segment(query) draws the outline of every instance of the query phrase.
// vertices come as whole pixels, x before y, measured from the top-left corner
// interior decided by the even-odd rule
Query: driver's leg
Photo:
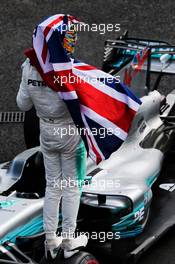
[[[45,241],[45,251],[47,259],[48,257],[48,253],[51,258],[55,258],[57,251],[54,250],[59,247],[61,245],[62,239],[61,237],[56,237],[56,232],[58,227],[59,215],[59,209],[60,201],[62,193],[61,186],[61,180],[62,174],[60,158],[60,154],[57,152],[47,151],[43,151],[44,160],[46,175],[46,189],[44,203],[43,212],[43,216],[45,235],[46,240]]]
[[[44,222],[44,226],[46,238],[46,240],[55,238],[58,225],[59,206],[62,193],[61,186],[62,171],[61,169],[60,154],[55,152],[48,151],[43,153],[44,158],[44,162],[46,174],[46,188],[45,195],[43,212]]]
[[[86,171],[86,152],[84,144],[82,140],[77,144],[75,145],[74,149],[71,150],[71,152],[67,150],[61,153],[61,158],[63,181],[62,188],[63,186],[62,209],[62,232],[63,240],[62,247],[64,250],[64,255],[68,257],[74,253],[72,251],[79,247],[86,246],[87,242],[87,238],[85,235],[81,235],[75,238],[75,232],[78,212],[79,208],[81,192],[81,185],[83,184]]]

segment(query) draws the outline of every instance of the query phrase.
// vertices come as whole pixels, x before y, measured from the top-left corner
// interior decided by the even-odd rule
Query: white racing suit
[[[86,152],[84,144],[76,129],[76,127],[65,104],[56,92],[52,91],[49,87],[46,86],[36,69],[31,65],[28,58],[22,65],[23,70],[22,79],[17,97],[17,103],[19,108],[23,111],[27,111],[31,109],[34,104],[37,114],[40,119],[40,140],[41,150],[43,154],[46,173],[46,189],[43,213],[44,221],[44,228],[46,236],[46,240],[55,238],[58,225],[58,217],[60,201],[62,196],[62,228],[63,238],[69,237],[74,233],[76,226],[76,222],[81,192],[81,188],[78,183],[79,183],[84,179],[86,163]]]

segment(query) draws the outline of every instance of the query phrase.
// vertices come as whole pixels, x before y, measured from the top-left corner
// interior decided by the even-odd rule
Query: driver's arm
[[[27,79],[27,66],[25,62],[22,66],[22,77],[19,90],[17,95],[16,100],[18,107],[23,111],[27,111],[31,109],[33,105],[33,103],[30,96],[28,88]]]

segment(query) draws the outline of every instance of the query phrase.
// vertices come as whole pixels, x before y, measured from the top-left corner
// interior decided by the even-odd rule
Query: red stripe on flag
[[[52,71],[49,72],[44,74],[45,73],[42,73],[42,77],[43,79],[48,85],[51,89],[57,92],[59,91],[64,92],[66,92],[75,91],[75,87],[74,82],[67,82],[65,81],[69,79],[69,74],[72,75],[71,70],[67,70],[63,71],[59,71],[59,75],[58,76],[58,72]]]
[[[72,69],[67,70],[55,71],[55,75],[54,79],[56,80],[56,77],[58,81],[55,82],[61,90],[63,92],[75,91],[75,83],[77,83],[77,76],[73,75],[72,73]]]
[[[44,30],[44,32],[43,33],[45,38],[46,38],[51,28],[56,24],[60,22],[63,18],[63,16],[59,16],[58,18],[54,20],[49,24],[48,24]]]
[[[87,136],[90,142],[91,146],[92,149],[95,154],[96,158],[96,164],[100,163],[102,160],[102,159],[99,153],[95,147],[89,135],[87,133]]]
[[[76,66],[76,64],[75,64],[74,68],[84,71],[91,70],[98,70],[96,67],[89,65]]]

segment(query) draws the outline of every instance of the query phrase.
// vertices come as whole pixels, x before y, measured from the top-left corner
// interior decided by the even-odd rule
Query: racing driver
[[[46,174],[46,187],[43,212],[44,226],[45,234],[46,238],[45,243],[45,252],[46,258],[53,259],[55,258],[60,248],[64,249],[64,257],[67,258],[71,256],[77,252],[79,247],[85,247],[87,243],[87,236],[81,234],[80,236],[75,237],[76,223],[80,200],[81,189],[78,183],[79,178],[83,179],[85,174],[86,160],[86,152],[84,144],[79,134],[78,133],[70,134],[65,132],[73,128],[77,131],[75,125],[65,104],[58,94],[46,86],[36,68],[32,66],[28,57],[22,66],[22,78],[19,90],[17,96],[17,106],[23,111],[28,111],[34,106],[40,121],[40,144],[44,159],[44,163]],[[63,46],[70,55],[73,54],[78,32],[75,29],[70,31],[66,32],[63,42]],[[61,205],[62,215],[62,232],[61,236],[57,236],[56,233],[58,226],[58,218],[60,205]],[[60,133],[64,129],[64,136]],[[74,180],[75,184],[71,184]]]

